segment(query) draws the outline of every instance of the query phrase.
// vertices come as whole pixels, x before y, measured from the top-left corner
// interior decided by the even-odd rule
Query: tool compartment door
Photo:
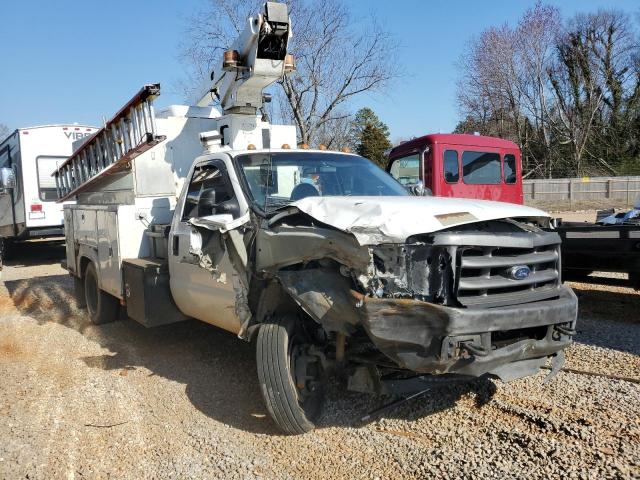
[[[118,216],[116,211],[102,210],[97,210],[97,239],[99,270],[100,288],[105,291],[119,298],[122,298],[122,280],[121,276],[118,243],[118,227],[117,229]]]
[[[92,247],[97,247],[96,228],[96,210],[84,209],[73,209],[73,220],[75,240],[80,243]]]
[[[73,210],[70,208],[64,208],[64,224],[66,240],[65,244],[66,246],[66,256],[67,268],[68,270],[77,274],[76,269],[76,254],[75,235],[73,221]]]

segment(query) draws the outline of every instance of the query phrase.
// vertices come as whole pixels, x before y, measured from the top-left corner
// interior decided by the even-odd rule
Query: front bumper
[[[27,229],[27,234],[29,238],[34,238],[57,237],[64,237],[65,233],[64,231],[64,227],[60,226],[58,227],[52,226],[50,227],[31,227]]]
[[[474,376],[493,374],[506,381],[535,373],[544,363],[547,357],[561,351],[571,344],[577,316],[577,298],[571,289],[560,285],[556,299],[512,306],[486,309],[451,308],[415,300],[384,298],[366,298],[361,308],[366,309],[361,321],[370,338],[379,350],[401,367],[419,373],[439,374],[450,373]]]

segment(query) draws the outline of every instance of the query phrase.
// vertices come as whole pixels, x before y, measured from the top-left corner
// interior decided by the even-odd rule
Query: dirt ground
[[[257,382],[253,347],[216,328],[194,321],[147,329],[127,319],[103,326],[93,326],[74,304],[71,279],[58,264],[64,253],[62,244],[51,243],[23,248],[17,260],[7,262],[0,283],[0,478],[452,478],[640,478],[640,294],[625,287],[572,284],[580,299],[580,321],[575,345],[569,349],[567,367],[550,385],[541,385],[545,373],[507,384],[483,379],[469,385],[441,388],[364,425],[357,419],[382,403],[383,399],[343,392],[336,386],[330,391],[326,411],[316,432],[291,438],[280,435],[264,410]]]

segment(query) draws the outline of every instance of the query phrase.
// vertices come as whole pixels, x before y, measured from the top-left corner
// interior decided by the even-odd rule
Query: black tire
[[[257,372],[264,401],[271,416],[279,428],[286,434],[302,434],[315,429],[315,421],[321,412],[324,395],[324,379],[318,362],[312,362],[310,367],[313,371],[311,377],[315,379],[298,388],[294,379],[295,363],[300,357],[294,352],[301,352],[309,345],[299,326],[297,317],[291,315],[282,317],[263,324],[260,328],[257,339]]]
[[[74,295],[76,303],[77,308],[82,309],[86,309],[87,304],[86,303],[86,296],[84,284],[84,279],[73,276],[74,284]]]
[[[14,252],[14,246],[12,241],[6,238],[0,238],[0,268],[4,262],[4,261],[12,259],[12,256]]]
[[[84,286],[86,307],[92,323],[98,325],[112,322],[117,319],[118,315],[119,304],[118,299],[100,289],[98,282],[98,278],[95,267],[93,263],[89,263],[85,269],[84,278]]]

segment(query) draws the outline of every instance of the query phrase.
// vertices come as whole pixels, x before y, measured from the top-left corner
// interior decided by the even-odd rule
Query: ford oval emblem
[[[510,269],[509,273],[511,278],[515,280],[523,280],[529,277],[531,273],[531,269],[525,265],[516,265]]]

